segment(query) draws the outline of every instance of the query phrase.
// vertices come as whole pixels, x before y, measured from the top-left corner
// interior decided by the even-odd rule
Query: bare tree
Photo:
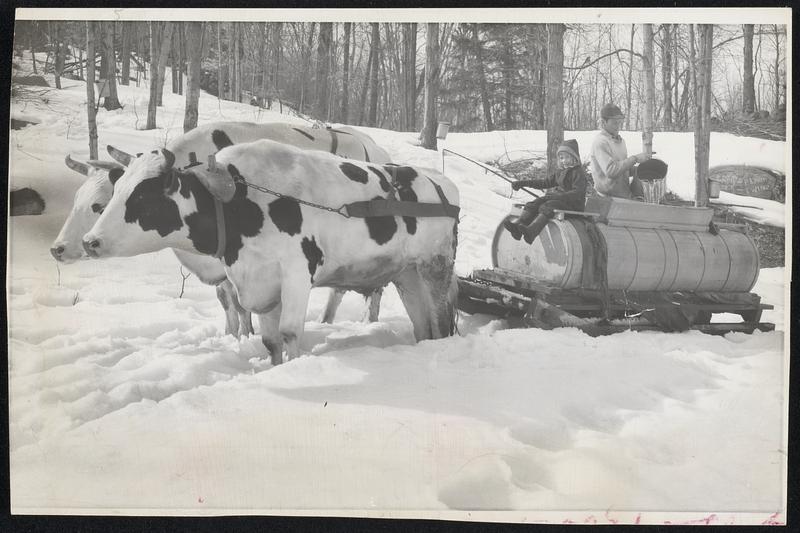
[[[743,80],[742,109],[745,114],[753,114],[755,107],[755,90],[753,66],[753,44],[754,24],[743,24]]]
[[[653,130],[655,110],[655,87],[653,35],[653,29],[652,24],[643,24],[643,40],[645,85],[644,110],[642,138],[643,142],[643,151],[648,154],[652,153]]]
[[[61,89],[61,76],[64,69],[65,58],[64,49],[62,23],[60,22],[53,22],[54,30],[54,35],[53,37],[55,48],[54,70],[55,84],[57,89]]]
[[[348,117],[350,82],[350,51],[351,31],[352,23],[346,22],[344,25],[344,39],[343,62],[342,94],[341,115],[340,120],[347,123]]]
[[[704,207],[708,202],[708,194],[707,185],[710,142],[710,118],[713,35],[713,25],[698,25],[700,45],[699,56],[695,61],[694,40],[694,30],[691,34],[691,54],[695,71],[696,89],[694,129],[695,129],[695,206]]]
[[[565,26],[559,22],[554,24],[547,24],[548,35],[547,48],[547,79],[545,97],[547,137],[547,151],[548,173],[555,171],[557,160],[557,147],[563,140],[563,123],[564,119],[563,98],[563,58],[563,41]]]
[[[317,115],[321,120],[329,120],[329,99],[331,68],[331,51],[333,23],[327,22],[323,22],[319,24],[320,28],[317,50],[317,71],[318,77],[316,85],[317,92],[316,97],[316,109]]]
[[[478,78],[480,88],[482,108],[483,109],[484,121],[486,131],[493,131],[494,127],[492,117],[491,107],[487,90],[484,66],[482,45],[479,38],[478,25],[472,24],[472,36],[475,58],[476,56],[476,74]]]
[[[106,67],[103,77],[105,78],[108,92],[104,99],[104,107],[107,111],[122,108],[118,98],[116,79],[116,62],[114,46],[115,22],[113,21],[100,22],[103,28],[104,41],[103,52],[106,59],[105,63]]]
[[[370,86],[371,90],[369,94],[369,107],[367,121],[367,125],[373,127],[377,126],[378,83],[379,61],[380,39],[380,31],[378,23],[371,23],[372,33],[371,49],[374,49],[374,53],[370,52],[373,60],[370,72]]]
[[[403,42],[401,67],[402,71],[401,77],[402,79],[401,89],[402,99],[402,108],[400,126],[403,131],[412,131],[415,129],[416,117],[415,111],[416,97],[416,49],[417,23],[404,23],[402,26]]]
[[[189,53],[188,62],[187,85],[185,111],[183,128],[185,133],[196,127],[198,122],[199,88],[201,64],[203,47],[204,23],[198,22],[185,22],[186,29],[187,49]]]
[[[438,126],[437,109],[437,102],[439,87],[440,61],[439,34],[439,23],[427,23],[426,28],[426,56],[425,75],[424,112],[423,125],[421,137],[421,146],[426,149],[437,150],[436,130]]]
[[[174,26],[172,22],[164,22],[163,31],[161,38],[161,44],[158,59],[158,72],[157,95],[157,106],[163,106],[163,90],[166,73],[166,66],[170,51]]]
[[[163,23],[163,27],[159,22],[150,22],[150,89],[147,119],[145,129],[156,129],[156,110],[158,105],[160,105],[160,93],[163,88],[163,84],[162,63],[166,63],[166,58],[169,48],[170,39],[172,31],[172,23],[167,21]],[[159,30],[159,26],[164,29]]]
[[[121,22],[121,32],[122,46],[120,58],[121,62],[121,79],[120,83],[123,85],[129,85],[132,41],[135,31],[135,22]]]
[[[86,21],[86,28],[87,76],[86,82],[87,100],[87,112],[89,135],[89,145],[90,159],[98,159],[98,136],[96,120],[96,113],[94,87],[95,79],[95,51],[96,33],[95,22],[91,21]]]
[[[672,130],[672,33],[672,24],[666,24],[661,26],[663,33],[663,38],[661,50],[662,52],[662,63],[661,67],[662,73],[662,94],[664,102],[663,111],[663,129],[667,131]]]

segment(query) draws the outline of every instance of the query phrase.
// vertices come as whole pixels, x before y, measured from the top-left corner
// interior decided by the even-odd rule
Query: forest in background
[[[556,150],[565,130],[593,130],[599,128],[599,107],[614,101],[627,114],[624,129],[642,131],[642,151],[652,153],[653,131],[695,131],[696,205],[705,205],[710,131],[715,130],[779,140],[785,139],[786,67],[786,26],[770,24],[715,25],[705,24],[540,24],[305,22],[40,21],[16,21],[14,46],[17,57],[27,53],[45,54],[44,63],[31,54],[34,69],[54,74],[57,89],[63,77],[96,82],[86,84],[90,155],[97,158],[96,114],[101,108],[118,109],[117,85],[148,83],[150,94],[145,129],[157,128],[157,113],[165,89],[185,96],[184,132],[197,126],[199,89],[228,100],[269,108],[286,106],[316,124],[341,123],[403,131],[419,131],[421,147],[437,149],[437,125],[446,121],[452,131],[547,130],[547,146],[540,148],[551,171],[556,165]],[[22,89],[12,81],[12,98]],[[168,65],[172,80],[165,80]]]
[[[186,90],[186,78],[193,55],[201,61],[200,88],[225,99],[267,106],[278,100],[315,119],[413,132],[423,127],[425,80],[438,83],[438,119],[451,123],[451,131],[545,129],[548,69],[561,62],[564,127],[571,130],[596,129],[602,104],[612,100],[627,112],[627,129],[641,129],[646,96],[647,40],[654,48],[651,67],[656,83],[654,127],[664,131],[691,130],[695,95],[691,85],[691,25],[673,24],[652,25],[652,38],[645,36],[644,25],[614,24],[474,24],[246,22],[153,22],[94,22],[98,77],[105,78],[108,47],[113,50],[117,83],[138,83],[149,77],[153,63],[173,67],[168,90],[181,94]],[[744,24],[713,26],[711,116],[718,120],[771,116],[780,119],[786,111],[785,26]],[[64,76],[86,79],[87,22],[17,21],[14,47],[19,55],[23,49],[47,52],[47,61],[38,67]],[[436,43],[427,42],[433,26],[437,31]],[[433,69],[427,69],[434,52]]]

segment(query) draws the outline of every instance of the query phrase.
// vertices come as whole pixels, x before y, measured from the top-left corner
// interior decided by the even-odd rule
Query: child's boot
[[[523,226],[522,231],[526,243],[531,244],[542,230],[547,224],[549,220],[549,217],[543,214],[539,214],[530,224]]]

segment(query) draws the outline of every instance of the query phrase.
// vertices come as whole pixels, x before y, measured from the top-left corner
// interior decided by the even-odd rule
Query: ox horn
[[[97,160],[89,160],[85,163],[95,168],[106,170],[119,169],[124,169],[125,167],[120,164],[116,162],[105,161]]]
[[[69,154],[65,158],[65,164],[72,170],[81,174],[88,176],[89,171],[89,167],[87,164],[73,160]]]
[[[134,156],[124,152],[110,145],[107,145],[107,150],[111,157],[115,160],[121,164],[126,167],[134,160]]]
[[[175,156],[172,152],[165,148],[161,150],[164,157],[166,161],[166,168],[168,169],[173,167],[175,162]]]

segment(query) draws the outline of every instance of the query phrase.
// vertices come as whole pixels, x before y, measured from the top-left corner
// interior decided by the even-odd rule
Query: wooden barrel
[[[524,240],[516,241],[500,224],[495,234],[492,250],[493,266],[530,276],[546,284],[565,289],[599,289],[599,273],[605,269],[610,290],[661,291],[715,291],[748,292],[756,282],[759,270],[759,256],[754,242],[747,234],[721,228],[716,235],[710,232],[616,226],[592,222],[583,218],[568,218],[564,220],[551,220],[536,240],[529,246]],[[598,264],[598,251],[604,240],[608,261]]]

